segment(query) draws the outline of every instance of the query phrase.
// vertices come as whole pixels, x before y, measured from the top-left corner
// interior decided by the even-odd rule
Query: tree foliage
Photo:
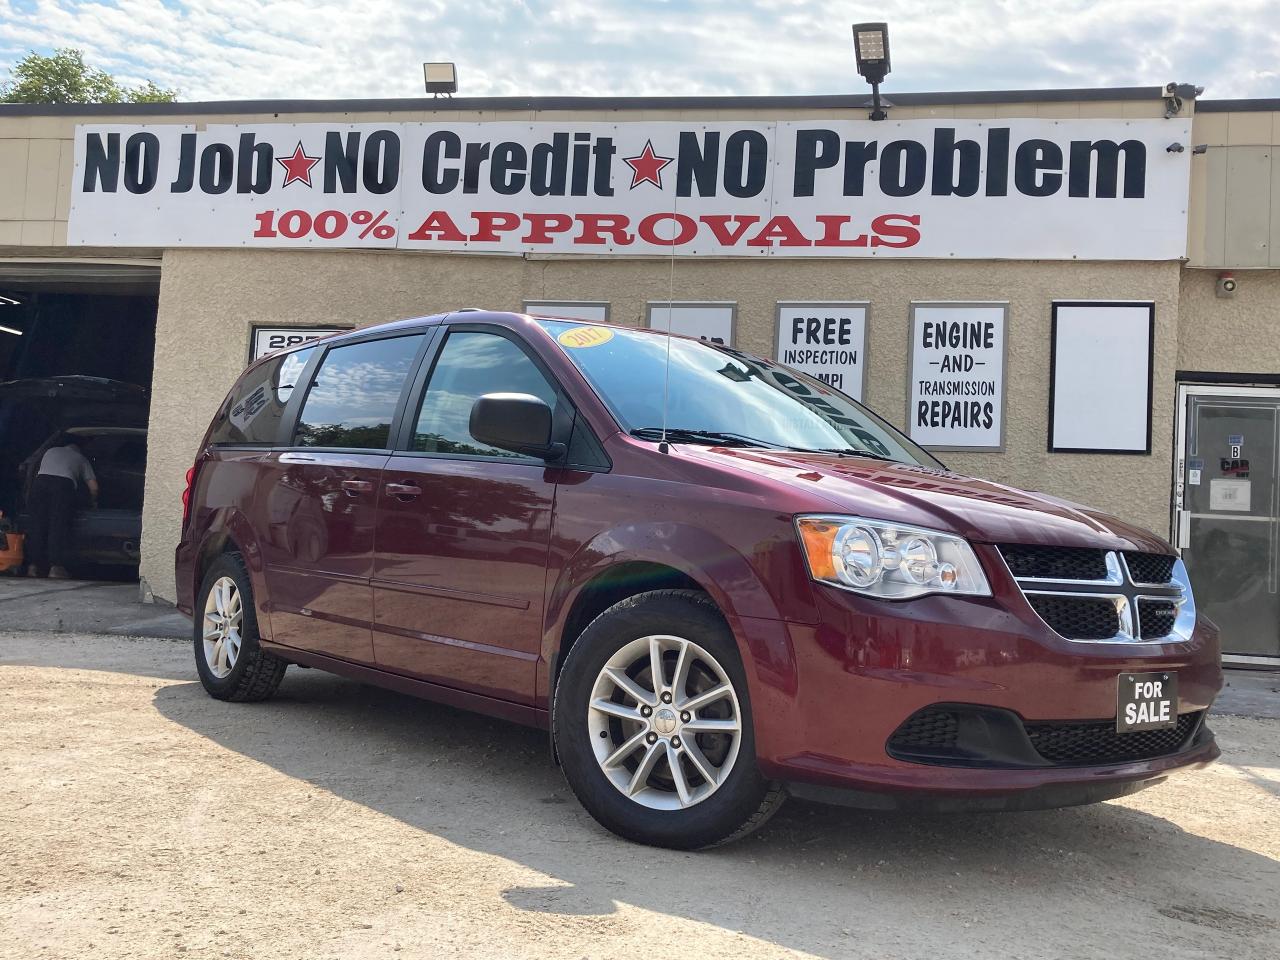
[[[61,47],[50,56],[43,56],[33,51],[10,68],[10,80],[0,84],[0,101],[12,103],[31,103],[50,104],[175,102],[178,91],[161,88],[149,80],[144,85],[136,87],[123,86],[110,74],[87,65],[82,50]]]

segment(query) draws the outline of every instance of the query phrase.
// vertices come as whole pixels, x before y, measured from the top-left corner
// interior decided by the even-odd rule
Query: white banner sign
[[[853,303],[779,302],[778,307],[775,360],[809,374],[856,400],[862,400],[866,369],[865,358],[867,303]]]
[[[1053,303],[1050,385],[1049,444],[1050,452],[1151,452],[1152,361],[1155,304],[1151,303],[1060,301]]]
[[[602,301],[540,301],[524,300],[523,305],[523,312],[531,315],[545,317],[584,320],[592,322],[605,323],[609,321],[610,303]]]
[[[1007,120],[684,122],[267,123],[196,126],[98,124],[77,126],[68,242],[101,246],[312,247],[390,247],[438,251],[636,255],[766,256],[1168,260],[1184,256],[1191,151],[1168,152],[1168,144],[1190,142],[1189,120]]]
[[[734,346],[736,304],[731,302],[714,302],[704,303],[676,302],[668,303],[664,301],[648,303],[647,322],[650,328],[711,341],[730,346]]]
[[[1007,304],[940,303],[936,304],[918,303],[911,306],[911,363],[909,388],[908,435],[922,446],[945,449],[1003,449]]]

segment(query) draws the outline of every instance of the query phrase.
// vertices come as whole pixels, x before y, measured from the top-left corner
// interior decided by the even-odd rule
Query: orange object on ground
[[[0,550],[0,574],[7,573],[21,573],[24,565],[24,547],[25,535],[13,532],[6,532],[3,537],[7,542],[7,546]]]

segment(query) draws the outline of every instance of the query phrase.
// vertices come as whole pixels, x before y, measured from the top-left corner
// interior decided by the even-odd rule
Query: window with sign
[[[272,445],[276,443],[283,412],[314,352],[314,346],[277,356],[250,370],[235,387],[220,411],[214,425],[211,441],[213,445]]]
[[[422,339],[419,335],[369,341],[333,348],[326,355],[311,385],[299,417],[294,439],[295,445],[355,449],[384,449],[389,446],[390,430],[398,402]]]
[[[538,397],[554,408],[557,401],[556,391],[532,360],[511,340],[498,334],[474,331],[459,331],[450,334],[434,367],[417,419],[413,437],[413,449],[419,452],[516,458],[521,455],[484,444],[472,436],[469,429],[470,413],[476,400],[488,393],[521,393]]]

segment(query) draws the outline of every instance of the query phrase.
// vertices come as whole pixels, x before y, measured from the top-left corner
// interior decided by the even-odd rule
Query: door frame
[[[1171,539],[1179,556],[1185,548],[1183,538],[1189,536],[1190,524],[1184,520],[1183,506],[1186,451],[1187,419],[1188,398],[1194,396],[1238,397],[1245,398],[1254,397],[1270,399],[1280,403],[1280,385],[1260,385],[1216,384],[1200,382],[1178,382],[1176,398],[1176,427],[1171,509]],[[1222,654],[1223,665],[1234,666],[1259,666],[1275,668],[1280,665],[1280,657],[1228,654]]]

